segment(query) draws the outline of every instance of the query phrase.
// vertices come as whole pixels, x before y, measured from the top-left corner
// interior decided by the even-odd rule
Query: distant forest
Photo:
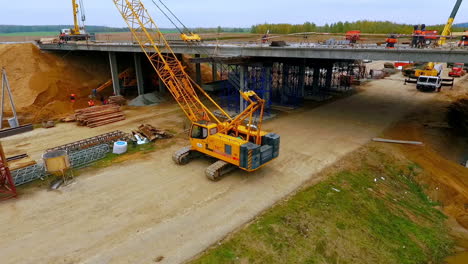
[[[468,29],[468,23],[458,23],[460,24],[455,24],[454,27],[464,28]]]
[[[33,32],[58,32],[62,29],[67,28],[71,28],[74,26],[68,25],[52,25],[34,26],[12,25],[0,25],[0,33],[6,34],[7,33]],[[129,31],[128,28],[119,28],[100,26],[87,26],[86,28],[88,32],[124,32]]]
[[[67,28],[71,28],[74,26],[68,25],[54,25],[34,26],[12,25],[0,25],[0,34],[16,33],[27,32],[58,32],[62,29]],[[220,27],[214,28],[194,28],[193,31],[200,33],[216,33],[227,32],[246,33],[250,32],[250,28],[242,28]],[[86,30],[90,33],[95,33],[118,32],[127,32],[130,30],[127,28],[122,28],[99,26],[86,26]],[[166,32],[177,32],[177,30],[173,28],[161,28],[161,31]]]
[[[364,33],[379,34],[387,34],[391,33],[402,34],[409,34],[413,32],[413,25],[395,23],[387,21],[373,21],[361,20],[354,22],[339,22],[330,24],[326,24],[323,26],[317,26],[316,24],[309,22],[302,24],[260,24],[252,26],[251,33],[263,34],[268,31],[273,34],[286,34],[306,32],[317,32],[340,33],[344,33],[351,30],[359,30]],[[464,24],[459,24],[453,27],[451,31],[463,31],[465,26],[468,26],[468,22]],[[437,30],[442,31],[445,25],[435,25],[429,26],[426,27],[427,30]]]

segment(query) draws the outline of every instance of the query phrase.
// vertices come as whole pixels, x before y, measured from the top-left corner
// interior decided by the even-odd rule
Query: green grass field
[[[373,149],[353,162],[353,167],[336,170],[324,181],[301,191],[286,201],[276,205],[243,229],[233,234],[225,241],[211,249],[192,262],[197,264],[226,263],[342,263],[381,264],[390,263],[401,264],[442,263],[443,259],[451,253],[453,244],[444,223],[447,217],[433,207],[437,205],[425,195],[422,188],[415,182],[414,177],[422,171],[417,165],[405,162],[399,163],[390,156]]]

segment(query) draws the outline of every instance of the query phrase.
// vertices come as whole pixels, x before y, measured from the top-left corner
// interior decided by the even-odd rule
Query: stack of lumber
[[[172,135],[163,130],[158,129],[151,125],[147,124],[143,124],[139,126],[137,130],[132,131],[133,135],[138,134],[136,135],[142,136],[146,138],[150,141],[152,142],[157,140],[158,139],[172,138]]]
[[[8,166],[10,170],[11,171],[27,167],[31,166],[36,164],[36,161],[32,160],[27,154],[16,155],[18,156],[9,157],[7,158]]]
[[[97,106],[81,109],[75,111],[75,115],[78,125],[87,126],[92,128],[112,123],[120,121],[125,119],[124,113],[120,109],[119,105],[105,105],[101,106]]]
[[[124,97],[119,95],[120,96],[110,96],[109,99],[109,104],[120,105],[118,106],[126,105],[127,102],[125,98]]]

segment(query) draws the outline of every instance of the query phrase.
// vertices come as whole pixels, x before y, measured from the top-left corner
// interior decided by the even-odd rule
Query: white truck
[[[442,85],[442,78],[439,76],[419,76],[416,84],[416,88],[420,91],[428,91],[433,92],[435,91],[440,92]]]

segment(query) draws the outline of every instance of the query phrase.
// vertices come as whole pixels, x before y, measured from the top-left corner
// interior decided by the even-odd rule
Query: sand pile
[[[5,44],[0,46],[0,65],[6,68],[18,114],[21,122],[39,122],[43,120],[59,118],[71,113],[76,109],[86,107],[90,91],[106,81],[110,75],[106,61],[95,54],[80,54],[74,55],[70,53],[57,54],[51,53],[44,53],[32,44]],[[68,98],[72,93],[77,94],[77,100],[73,105]],[[11,112],[9,104],[7,104],[6,111]]]
[[[202,83],[208,83],[213,81],[212,70],[211,66],[209,64],[203,63],[201,65],[202,79]],[[187,66],[186,69],[187,72],[193,80],[196,80],[196,74],[195,76],[196,70],[196,66],[195,64],[190,62],[189,59],[192,57],[185,55],[184,55],[182,59],[182,63]],[[218,81],[220,77],[218,73]]]

